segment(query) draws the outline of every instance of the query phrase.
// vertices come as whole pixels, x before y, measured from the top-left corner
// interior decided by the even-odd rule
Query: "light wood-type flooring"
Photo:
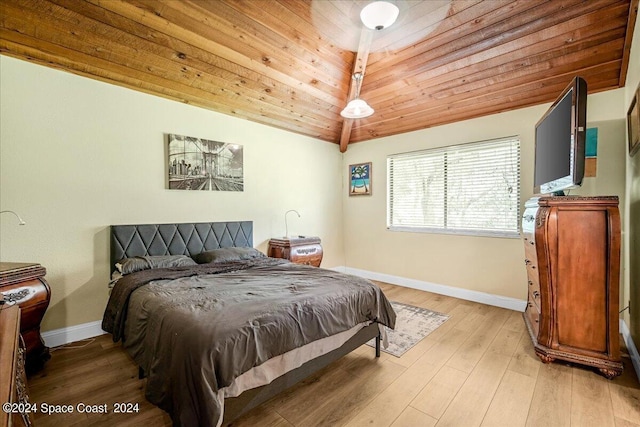
[[[272,399],[235,422],[234,426],[288,427],[295,426],[399,426],[422,427],[520,426],[625,427],[640,426],[640,387],[627,354],[624,358],[625,371],[622,376],[610,381],[590,369],[560,363],[544,364],[537,358],[525,329],[521,313],[444,296],[381,283],[382,288],[390,300],[427,308],[449,314],[451,319],[398,359],[385,353],[377,360],[371,347],[363,346],[329,366],[319,373]],[[136,366],[118,344],[113,343],[109,334],[85,343],[80,342],[56,349],[42,371],[29,379],[31,401],[40,404],[108,404],[110,413],[117,402],[139,403],[139,413],[96,415],[87,414],[51,415],[35,414],[36,426],[171,426],[170,417],[144,399],[144,380],[138,380]]]

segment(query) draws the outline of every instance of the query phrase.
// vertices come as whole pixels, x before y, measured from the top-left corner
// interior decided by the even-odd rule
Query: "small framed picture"
[[[637,152],[640,147],[640,86],[639,86],[629,108],[627,116],[629,147],[629,155],[632,156]]]
[[[372,182],[371,178],[372,166],[372,162],[362,163],[349,165],[349,196],[364,195],[372,195]]]

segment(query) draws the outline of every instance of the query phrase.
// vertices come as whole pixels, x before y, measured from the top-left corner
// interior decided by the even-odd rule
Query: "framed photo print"
[[[371,183],[372,162],[367,163],[362,163],[349,165],[349,196],[364,195],[372,195]]]
[[[174,134],[168,134],[167,165],[167,188],[178,190],[219,191],[244,191],[243,145],[239,145]]]
[[[640,147],[640,84],[639,86],[629,108],[627,115],[628,134],[629,146],[629,155],[632,156],[637,152]]]

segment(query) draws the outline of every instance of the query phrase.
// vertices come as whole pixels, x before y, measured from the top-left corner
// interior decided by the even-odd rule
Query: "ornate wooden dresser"
[[[3,409],[0,413],[0,426],[31,426],[32,422],[29,413],[30,409],[24,362],[25,351],[23,343],[20,338],[19,330],[20,326],[20,308],[16,305],[10,306],[6,304],[0,306],[0,401],[3,405]]]
[[[0,267],[0,291],[3,295],[6,302],[17,304],[20,308],[21,313],[20,332],[26,344],[26,367],[28,374],[39,370],[50,357],[49,350],[45,345],[40,333],[40,325],[50,301],[50,288],[44,277],[47,270],[39,264],[31,263],[13,263],[1,262]]]
[[[547,363],[560,359],[596,367],[606,378],[613,378],[622,372],[619,344],[619,289],[621,229],[617,197],[555,196],[529,200],[526,204],[522,223],[528,279],[528,303],[523,317],[538,356]]]
[[[294,238],[274,238],[269,241],[268,251],[267,255],[270,257],[287,259],[294,263],[310,265],[319,267],[323,257],[323,249],[321,245],[321,241],[319,237],[300,237]]]

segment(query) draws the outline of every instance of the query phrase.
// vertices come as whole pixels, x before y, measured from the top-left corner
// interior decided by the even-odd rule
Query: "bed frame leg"
[[[143,379],[145,378],[145,374],[143,368],[141,367],[139,367],[138,373],[138,377],[139,379]]]
[[[376,337],[375,344],[375,355],[378,359],[380,356],[381,337],[379,333]]]

